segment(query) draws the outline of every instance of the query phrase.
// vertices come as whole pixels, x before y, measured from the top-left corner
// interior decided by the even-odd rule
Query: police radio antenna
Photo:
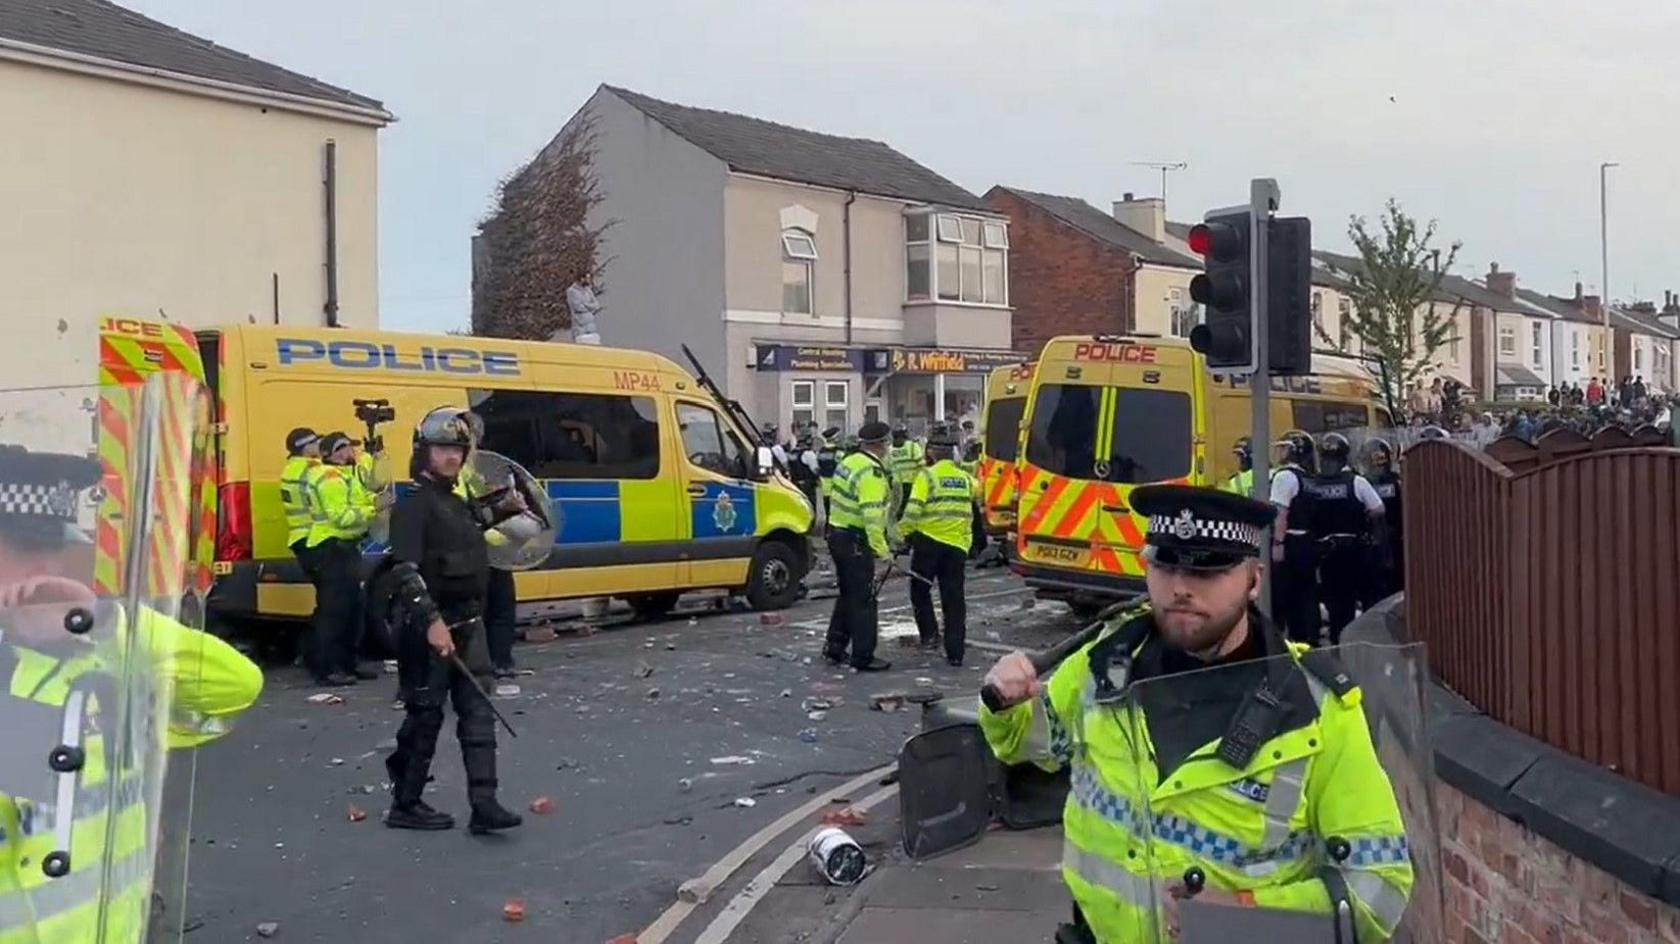
[[[740,426],[744,427],[754,446],[766,445],[759,428],[738,401],[727,397],[710,377],[697,357],[686,344],[682,344],[681,349],[692,366],[698,383]]]
[[[1168,175],[1171,171],[1187,169],[1188,165],[1187,161],[1166,162],[1162,161],[1133,161],[1129,163],[1133,166],[1142,166],[1161,171],[1161,199],[1165,204],[1168,188]]]

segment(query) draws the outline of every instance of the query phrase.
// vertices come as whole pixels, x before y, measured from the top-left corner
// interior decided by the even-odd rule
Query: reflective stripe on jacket
[[[168,693],[169,722],[165,745],[132,743],[100,730],[116,721],[117,706],[100,703],[115,687],[113,672],[93,651],[64,658],[17,646],[0,647],[0,662],[12,666],[0,689],[0,716],[22,728],[56,731],[79,725],[85,759],[71,798],[70,873],[50,879],[40,868],[45,855],[61,847],[55,830],[61,797],[43,759],[12,757],[0,743],[0,944],[78,944],[99,939],[124,944],[141,941],[151,912],[148,894],[155,852],[148,840],[146,772],[158,759],[144,756],[150,748],[195,746],[227,730],[227,718],[253,705],[262,687],[261,670],[225,642],[182,625],[155,611],[141,610],[141,639],[134,643],[158,675],[158,696]],[[34,740],[13,729],[9,735],[20,743]],[[137,717],[132,730],[143,731],[147,722]],[[108,881],[103,863],[111,860]]]
[[[1327,862],[1323,842],[1331,836],[1347,839],[1353,854],[1338,866],[1351,894],[1360,942],[1388,940],[1403,915],[1413,882],[1413,869],[1397,801],[1373,748],[1357,687],[1340,698],[1304,671],[1318,717],[1263,743],[1241,771],[1213,757],[1218,741],[1200,747],[1163,780],[1154,764],[1155,750],[1145,724],[1132,716],[1136,706],[1098,704],[1089,653],[1099,639],[1059,665],[1038,699],[995,713],[980,707],[980,725],[995,754],[1006,763],[1032,762],[1049,771],[1069,765],[1072,785],[1064,810],[1063,877],[1099,942],[1154,942],[1164,940],[1153,927],[1154,888],[1161,877],[1181,876],[1192,864],[1203,869],[1210,887],[1252,891],[1257,906],[1330,914],[1330,893],[1318,875]],[[1129,739],[1134,732],[1146,742],[1135,747]],[[1306,647],[1289,644],[1296,659]],[[1120,630],[1118,619],[1104,635]]]
[[[319,463],[319,459],[303,456],[293,456],[288,458],[280,476],[280,492],[287,525],[287,537],[286,542],[288,546],[307,538],[311,523],[311,515],[309,501],[308,475],[311,469]]]
[[[307,480],[310,489],[311,523],[306,546],[313,548],[331,539],[355,541],[365,534],[372,516],[371,503],[365,505],[355,501],[354,470],[323,463],[311,469]]]
[[[895,481],[907,485],[924,465],[924,450],[922,445],[914,440],[908,440],[903,444],[889,447],[887,465]]]
[[[932,539],[967,552],[972,546],[972,510],[977,488],[975,480],[949,459],[942,459],[930,467],[924,468],[913,481],[900,526],[906,536],[919,532]]]
[[[829,526],[840,529],[855,529],[863,531],[874,554],[884,558],[890,553],[887,540],[888,476],[880,461],[862,450],[848,454],[842,459],[833,477],[830,494]]]

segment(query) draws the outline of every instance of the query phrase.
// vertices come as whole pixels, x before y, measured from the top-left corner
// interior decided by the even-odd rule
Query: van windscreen
[[[1026,402],[1024,396],[994,400],[987,408],[985,423],[986,428],[984,444],[985,455],[991,458],[1013,463],[1018,452],[1019,428]]]
[[[1174,479],[1189,474],[1191,455],[1191,401],[1187,394],[1175,391],[1050,384],[1038,389],[1027,445],[1027,461],[1052,473],[1070,477],[1130,484]],[[1106,414],[1105,394],[1112,395],[1112,415]],[[1109,442],[1106,455],[1098,456],[1099,444]]]

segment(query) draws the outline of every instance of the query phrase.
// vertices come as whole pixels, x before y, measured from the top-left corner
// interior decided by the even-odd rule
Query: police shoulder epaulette
[[[1335,654],[1320,648],[1312,648],[1300,654],[1299,661],[1303,668],[1316,679],[1327,687],[1340,699],[1344,698],[1358,686]]]

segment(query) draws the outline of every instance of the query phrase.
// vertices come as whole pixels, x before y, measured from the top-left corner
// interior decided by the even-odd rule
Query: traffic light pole
[[[1250,212],[1251,216],[1250,271],[1253,282],[1251,297],[1256,370],[1250,379],[1252,410],[1251,435],[1254,478],[1252,498],[1269,503],[1271,442],[1269,417],[1270,380],[1268,328],[1269,322],[1269,267],[1268,262],[1269,220],[1279,204],[1280,195],[1276,180],[1268,178],[1256,178],[1251,181]],[[1262,612],[1271,613],[1271,579],[1262,579],[1259,605]],[[1273,536],[1269,527],[1264,536],[1262,563],[1268,575],[1271,571],[1271,543]]]

